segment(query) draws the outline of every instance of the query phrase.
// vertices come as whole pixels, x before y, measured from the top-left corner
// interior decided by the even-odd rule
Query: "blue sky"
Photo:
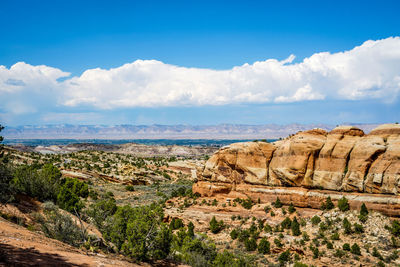
[[[400,90],[400,39],[399,1],[173,1],[5,1],[1,3],[0,18],[0,89],[0,123],[8,125],[61,123],[92,124],[180,124],[206,124],[229,123],[257,124],[270,123],[327,123],[338,124],[346,122],[379,123],[396,121],[400,114],[398,94]]]

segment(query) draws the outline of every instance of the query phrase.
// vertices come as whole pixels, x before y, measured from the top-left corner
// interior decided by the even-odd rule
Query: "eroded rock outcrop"
[[[264,142],[247,142],[243,143],[236,143],[222,148],[213,155],[207,162],[201,176],[206,180],[221,182],[226,182],[234,184],[246,183],[267,185],[269,164],[275,149],[274,145]]]
[[[338,191],[395,194],[400,194],[400,124],[386,124],[378,127],[366,135],[360,129],[350,126],[344,126],[338,127],[328,133],[324,130],[318,129],[302,132],[273,144],[262,142],[248,142],[232,144],[217,151],[207,162],[204,168],[198,175],[200,182],[194,186],[194,190],[200,193],[209,195],[219,191],[235,191],[237,186],[243,184],[258,185],[270,187],[276,186],[314,188]]]
[[[343,127],[338,127],[331,131],[327,136],[325,143],[319,153],[315,166],[313,178],[313,186],[316,187],[332,190],[337,190],[341,188],[342,182],[348,167],[347,165],[349,160],[350,154],[355,144],[364,136],[364,132],[356,127],[348,126],[341,126]]]
[[[301,132],[288,139],[281,142],[275,152],[271,161],[269,172],[269,185],[277,186],[278,185],[301,186],[309,187],[313,185],[312,179],[314,171],[314,165],[320,151],[326,140],[327,132],[321,129],[316,129],[308,131]]]

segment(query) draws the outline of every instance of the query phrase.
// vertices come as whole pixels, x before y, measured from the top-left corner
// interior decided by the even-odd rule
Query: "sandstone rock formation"
[[[363,131],[355,127],[347,126],[338,127],[329,132],[319,129],[302,132],[273,144],[262,142],[249,142],[232,144],[219,150],[209,159],[204,168],[198,175],[199,182],[193,187],[194,191],[202,194],[211,195],[218,192],[224,192],[235,191],[239,185],[260,185],[265,187],[280,186],[326,189],[325,190],[389,194],[399,195],[400,183],[400,124],[386,124],[378,127],[365,136]]]
[[[232,183],[233,184],[238,184],[243,182],[253,184],[258,184],[267,185],[269,164],[273,153],[275,150],[275,146],[265,142],[246,142],[244,143],[236,143],[222,148],[213,155],[206,163],[202,176],[206,180]]]

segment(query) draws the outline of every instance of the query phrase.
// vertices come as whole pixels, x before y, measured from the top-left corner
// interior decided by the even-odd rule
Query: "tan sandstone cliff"
[[[304,192],[311,192],[316,189],[334,191],[346,194],[355,192],[364,193],[364,196],[379,197],[374,194],[387,194],[392,196],[379,200],[381,204],[386,201],[394,201],[400,205],[400,145],[400,124],[386,124],[378,127],[367,134],[355,127],[349,126],[340,126],[329,132],[319,129],[315,129],[298,133],[288,138],[274,143],[256,142],[250,142],[236,143],[220,149],[209,159],[198,175],[199,180],[193,187],[193,191],[209,196],[219,193],[227,194],[237,192],[251,197],[257,190],[257,197],[262,196],[262,191],[271,192],[280,188],[284,191],[292,187],[303,188]],[[318,202],[318,198],[312,201]]]

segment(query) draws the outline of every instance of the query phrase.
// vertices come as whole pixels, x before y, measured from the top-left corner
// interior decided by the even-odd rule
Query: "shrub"
[[[334,208],[335,207],[330,197],[329,195],[325,202],[321,205],[321,209],[324,210],[330,210]]]
[[[215,258],[212,265],[211,264],[205,265],[204,264],[199,266],[204,266],[231,267],[246,267],[255,266],[253,258],[248,256],[242,255],[235,255],[225,250],[221,253],[218,253],[218,254]]]
[[[126,187],[125,185],[125,190],[130,191],[134,191],[135,190],[133,185],[127,185]]]
[[[338,249],[337,248],[334,254],[335,257],[342,258],[345,254],[346,253],[342,250]]]
[[[274,207],[277,208],[281,208],[283,205],[278,197],[277,199],[276,197],[276,200],[273,204]]]
[[[176,230],[181,228],[184,227],[183,221],[181,219],[173,217],[171,221],[169,227],[172,230]]]
[[[40,224],[43,232],[46,236],[69,244],[77,247],[81,245],[85,242],[88,237],[87,232],[80,229],[75,223],[72,219],[70,215],[67,215],[60,212],[57,206],[56,206],[51,202],[46,202],[42,204],[44,216],[36,214],[36,219]]]
[[[239,236],[238,237],[240,242],[243,242],[250,237],[250,233],[249,230],[244,230],[239,232]]]
[[[360,210],[360,215],[368,215],[369,213],[369,212],[365,204],[366,203],[362,203]]]
[[[233,229],[230,233],[230,236],[232,239],[233,240],[237,239],[239,235],[239,231],[237,229]]]
[[[320,255],[318,247],[311,247],[311,249],[313,253],[313,259],[315,259],[319,258],[319,253]]]
[[[297,209],[293,206],[293,202],[292,204],[291,202],[288,208],[288,212],[291,214],[295,212],[296,210]]]
[[[91,217],[95,225],[100,231],[104,231],[104,223],[108,217],[113,216],[117,209],[115,198],[107,198],[105,199],[99,200],[89,206],[90,207],[86,210],[86,214],[90,217]]]
[[[395,236],[400,236],[400,222],[397,220],[393,220],[390,228],[389,229],[391,233]]]
[[[299,223],[298,222],[296,217],[294,217],[293,221],[291,223],[291,227],[292,235],[295,236],[299,236],[301,234],[300,227]]]
[[[265,232],[268,233],[272,232],[272,228],[269,224],[265,224],[264,229]]]
[[[258,246],[258,252],[262,254],[269,254],[270,252],[270,243],[265,237],[261,239]]]
[[[278,247],[280,248],[284,246],[283,245],[279,239],[275,238],[274,240],[274,244]]]
[[[327,248],[329,249],[333,249],[333,244],[332,243],[328,241],[326,244]]]
[[[302,234],[302,239],[305,241],[309,241],[310,239],[309,234],[308,236],[307,232],[304,231]]]
[[[355,233],[363,233],[364,231],[364,227],[362,225],[355,223],[354,225],[354,229]]]
[[[194,233],[194,224],[191,222],[190,221],[187,227],[188,229],[187,235],[192,238],[195,236]]]
[[[313,225],[316,225],[320,223],[321,221],[320,217],[316,215],[312,217],[311,221]]]
[[[244,243],[245,247],[247,251],[255,251],[257,248],[257,243],[255,238],[248,238],[250,239],[246,239]]]
[[[51,164],[46,164],[40,170],[35,166],[31,166],[23,165],[19,167],[15,170],[13,181],[13,185],[19,193],[25,194],[32,197],[36,198],[41,201],[45,201],[50,200],[55,202],[61,181],[61,173],[56,167]]]
[[[333,233],[331,236],[331,240],[340,240],[339,233],[337,232]]]
[[[349,204],[347,199],[343,196],[340,200],[339,198],[338,204],[338,208],[342,211],[344,212],[349,210]]]
[[[12,182],[13,178],[11,167],[8,164],[0,163],[0,203],[4,203],[8,202],[12,200],[15,192]],[[0,128],[1,130],[1,126],[0,124]],[[1,161],[1,156],[0,159]]]
[[[383,260],[383,258],[381,254],[379,252],[375,246],[373,249],[372,256],[373,256],[379,259]]]
[[[251,209],[253,205],[253,201],[249,198],[247,199],[241,199],[240,203],[242,206],[243,207],[246,209]]]
[[[352,228],[351,228],[352,226],[350,222],[349,222],[347,218],[344,218],[343,223],[344,233],[347,234],[351,234],[352,232]]]
[[[224,224],[222,220],[218,222],[215,217],[214,215],[209,224],[211,232],[215,234],[219,233],[224,227]]]
[[[308,265],[306,264],[304,264],[300,262],[295,262],[294,266],[292,267],[308,267]]]
[[[361,251],[360,248],[357,243],[354,243],[351,247],[351,253],[357,255],[361,255]]]
[[[164,216],[162,207],[153,203],[152,205],[133,208],[129,206],[118,207],[117,210],[113,216],[108,218],[105,224],[105,229],[103,232],[103,236],[106,240],[112,243],[127,256],[140,261],[163,259],[169,254],[171,246],[172,236],[171,230],[161,221]]]
[[[265,213],[267,213],[268,214],[271,208],[267,206],[265,206],[264,209]]]
[[[286,263],[286,262],[290,261],[291,257],[291,255],[290,250],[286,250],[286,251],[281,253],[278,258],[278,261],[282,264]]]
[[[352,250],[351,249],[349,244],[348,243],[344,243],[346,244],[343,244],[343,248],[342,246],[343,250],[348,251]]]
[[[281,223],[282,228],[285,229],[289,229],[291,228],[291,224],[292,222],[289,217],[286,217]]]

